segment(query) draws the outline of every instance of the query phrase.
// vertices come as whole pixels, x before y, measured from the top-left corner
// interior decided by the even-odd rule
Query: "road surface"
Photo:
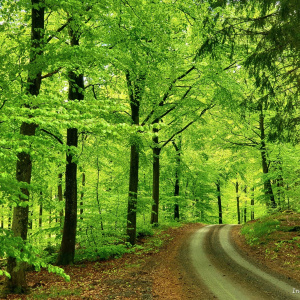
[[[205,285],[210,291],[210,299],[231,300],[261,300],[268,299],[289,300],[296,299],[300,300],[300,286],[280,275],[272,274],[265,270],[263,270],[257,265],[249,261],[238,252],[233,245],[230,238],[230,231],[233,225],[210,225],[202,228],[192,235],[190,241],[188,249],[194,275],[201,285]]]

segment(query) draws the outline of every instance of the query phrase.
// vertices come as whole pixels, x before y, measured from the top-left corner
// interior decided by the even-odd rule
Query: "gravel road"
[[[205,287],[209,290],[209,299],[232,300],[234,299],[239,300],[255,300],[274,299],[283,300],[300,299],[299,288],[295,283],[279,274],[275,274],[261,268],[239,253],[235,248],[230,238],[230,231],[234,225],[210,225],[202,228],[197,231],[191,236],[188,249],[188,253],[191,263],[191,271],[194,275],[194,282],[198,281],[200,286]]]

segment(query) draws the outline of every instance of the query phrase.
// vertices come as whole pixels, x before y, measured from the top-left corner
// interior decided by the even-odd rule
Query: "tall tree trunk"
[[[218,207],[219,216],[218,220],[219,218],[219,224],[223,224],[222,219],[222,208],[221,193],[220,179],[218,179],[216,184],[217,190]]]
[[[237,210],[238,224],[241,224],[240,207],[240,203],[239,199],[240,201],[239,192],[239,184],[237,180],[236,182],[236,196],[237,206]]]
[[[127,222],[127,231],[128,241],[131,245],[135,245],[136,241],[136,213],[137,203],[138,183],[138,179],[139,157],[139,153],[138,146],[136,145],[132,145],[131,147],[130,164],[130,168],[129,191],[128,201]]]
[[[282,174],[283,174],[282,166],[282,162],[280,158],[279,159],[276,163],[276,171],[280,171],[279,172],[278,178],[275,181],[277,188],[277,202],[276,202],[279,208],[283,208],[284,206],[284,194],[283,190],[284,186],[284,182]]]
[[[139,171],[139,146],[138,137],[132,137],[131,144],[130,161],[129,190],[128,199],[127,222],[127,240],[131,245],[135,245],[136,241],[136,215],[137,203]],[[130,100],[131,114],[132,124],[138,126],[139,124],[140,105],[140,101],[142,96],[142,85],[143,87],[145,77],[143,75],[139,78],[132,79],[130,74],[128,70],[126,73],[126,77],[129,95]]]
[[[245,201],[244,212],[244,223],[248,222],[247,221],[247,201]]]
[[[101,214],[101,209],[99,197],[99,192],[100,176],[100,171],[99,160],[98,156],[96,160],[97,166],[97,174],[96,191],[96,199],[98,207],[99,214],[101,218],[101,219],[100,223],[101,227],[102,232],[104,229],[103,222]]]
[[[2,203],[1,208],[2,208],[1,221],[1,227],[3,230],[4,226],[4,206]]]
[[[57,185],[58,198],[59,202],[62,202],[63,200],[63,194],[62,181],[63,175],[64,174],[60,173],[58,175],[58,187]],[[59,217],[60,227],[62,227],[63,221],[63,219],[64,213],[62,208],[59,212]]]
[[[181,143],[180,141],[178,146],[174,141],[172,143],[176,151],[176,162],[175,179],[174,194],[175,198],[174,209],[174,220],[179,220],[180,216],[179,212],[179,208],[178,197],[180,193],[179,175],[180,171],[181,157]]]
[[[158,146],[158,136],[156,135],[155,134],[152,140],[153,142],[153,150],[152,148],[153,154],[153,180],[152,197],[153,201],[151,215],[151,219],[150,223],[154,225],[158,225],[159,207],[159,200],[160,170],[160,160],[159,162],[160,157],[160,153],[161,149]],[[153,131],[154,134],[158,132],[158,130],[154,128]]]
[[[42,227],[43,217],[42,219],[43,215],[43,204],[41,203],[39,207],[39,226],[40,230]]]
[[[84,171],[82,174],[82,189],[80,197],[80,219],[83,220],[83,206],[84,192],[86,177]]]
[[[254,220],[255,216],[254,211],[254,188],[250,189],[252,190],[251,199],[251,220]]]
[[[44,22],[44,5],[42,0],[32,0],[31,19],[31,43],[29,69],[27,83],[27,93],[33,96],[37,96],[40,91],[42,70],[39,65],[35,66],[37,57],[43,55]],[[16,261],[14,257],[8,257],[7,271],[10,273],[11,277],[7,282],[7,287],[11,292],[20,293],[27,291],[26,276],[24,266],[24,264]],[[15,237],[20,237],[24,240],[27,240],[28,220],[28,214],[29,210],[28,205],[19,205],[14,208],[13,216],[12,229]],[[30,154],[26,151],[23,151],[17,154],[16,177],[17,181],[30,184],[32,171],[32,162]],[[27,136],[34,136],[37,126],[36,124],[32,123],[22,122],[20,129],[20,135]],[[29,197],[29,192],[28,188],[21,188],[21,194],[19,198],[20,203],[28,202]]]
[[[51,228],[52,218],[52,210],[50,207],[49,212],[49,214],[48,219],[49,229]],[[51,229],[49,232],[49,240],[51,237]]]
[[[67,265],[74,262],[76,237],[77,219],[77,164],[72,148],[77,148],[78,144],[78,128],[69,128],[67,131],[67,145],[69,149],[66,156],[65,190],[65,216],[64,223],[62,240],[60,249],[57,260],[57,265]],[[84,89],[84,82],[83,75],[73,71],[70,71],[68,75],[69,79],[69,89],[68,100],[83,100],[84,96],[82,92]],[[70,27],[69,33],[71,42],[71,46],[79,46],[79,41],[78,32],[74,32]]]
[[[269,173],[269,169],[267,156],[267,152],[265,140],[265,136],[264,119],[263,110],[261,109],[259,125],[260,125],[261,143],[260,151],[261,151],[263,173],[267,176]],[[264,181],[264,192],[266,197],[267,203],[267,205],[271,207],[272,208],[276,208],[276,204],[274,194],[272,188],[271,181],[269,178],[265,178]]]
[[[13,210],[11,204],[9,207],[8,223],[8,229],[11,229],[11,227],[12,223],[11,225]]]

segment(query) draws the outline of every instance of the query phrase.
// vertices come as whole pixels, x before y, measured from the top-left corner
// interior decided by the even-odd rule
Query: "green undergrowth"
[[[278,213],[263,217],[257,220],[248,222],[242,226],[241,233],[245,236],[246,242],[250,245],[260,245],[265,244],[275,239],[280,239],[286,235],[288,235],[284,233],[300,231],[300,215],[296,213],[291,212]],[[293,239],[292,242],[296,240],[297,239]]]
[[[56,287],[52,287],[48,289],[50,290],[45,291],[44,289],[36,290],[35,290],[34,294],[31,295],[26,298],[30,300],[39,299],[57,299],[62,297],[73,296],[80,296],[81,292],[81,290],[77,289],[57,289]]]
[[[165,232],[170,228],[174,228],[182,226],[182,223],[178,222],[171,222],[173,223],[164,224],[157,226],[145,225],[140,227],[137,231],[137,242],[135,246],[131,246],[131,245],[125,242],[125,237],[115,234],[110,233],[110,237],[105,239],[98,238],[94,243],[92,243],[83,246],[79,244],[76,251],[75,263],[81,263],[85,261],[91,261],[106,260],[112,258],[118,258],[122,256],[127,253],[137,252],[138,255],[142,253],[157,252],[163,245],[165,241],[169,239],[169,235]]]

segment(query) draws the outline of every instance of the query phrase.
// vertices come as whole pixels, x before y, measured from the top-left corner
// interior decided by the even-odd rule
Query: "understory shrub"
[[[264,242],[264,238],[266,237],[278,229],[280,225],[280,221],[276,219],[270,219],[264,220],[266,219],[252,223],[248,223],[244,224],[241,230],[241,233],[246,236],[245,237],[248,244],[252,245],[256,244],[260,244]]]

